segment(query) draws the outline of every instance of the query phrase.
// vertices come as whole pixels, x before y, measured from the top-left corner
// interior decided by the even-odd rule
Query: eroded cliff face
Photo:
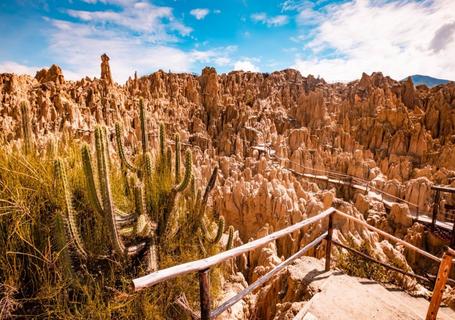
[[[179,132],[182,142],[193,150],[198,179],[206,182],[214,165],[220,166],[219,183],[211,201],[215,209],[238,230],[238,243],[272,232],[316,214],[332,205],[369,223],[408,240],[416,245],[436,252],[439,248],[437,243],[429,240],[421,225],[413,224],[407,217],[407,205],[396,206],[388,213],[381,202],[373,200],[362,194],[352,193],[342,201],[343,190],[305,180],[289,171],[331,170],[372,181],[372,185],[415,204],[423,211],[429,211],[432,199],[431,184],[436,183],[455,185],[455,83],[429,88],[422,86],[414,87],[411,80],[397,82],[379,73],[363,74],[360,80],[345,84],[329,84],[312,76],[304,77],[298,72],[290,69],[268,74],[245,72],[218,74],[214,68],[205,68],[200,75],[167,73],[159,71],[145,77],[129,79],[123,86],[112,83],[107,56],[103,58],[101,79],[86,78],[76,82],[65,81],[60,68],[56,66],[39,71],[35,77],[0,74],[0,141],[12,148],[21,141],[21,127],[19,101],[29,101],[32,127],[36,143],[43,146],[56,137],[90,140],[96,122],[112,128],[117,121],[123,125],[129,152],[136,152],[131,146],[137,145],[140,129],[137,101],[143,97],[147,108],[151,142],[155,148],[158,144],[157,133],[159,122],[165,122],[168,133]],[[321,233],[327,222],[321,222],[246,257],[234,267],[238,281],[229,282],[229,290],[241,290],[245,280],[254,280]],[[365,246],[377,259],[407,268],[436,268],[388,242],[350,222],[336,220],[338,240]],[[254,298],[238,310],[240,319],[251,313],[274,317],[278,309],[266,310],[254,303]],[[392,278],[411,289],[422,290],[412,279],[394,274]],[[260,291],[258,295],[273,297],[279,279]],[[320,257],[324,248],[320,247],[310,254]],[[282,305],[292,301],[284,298],[273,303]],[[443,201],[455,204],[455,198],[446,196]],[[282,297],[296,296],[289,290]]]

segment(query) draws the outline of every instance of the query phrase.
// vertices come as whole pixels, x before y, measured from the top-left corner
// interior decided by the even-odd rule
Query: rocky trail
[[[324,319],[341,320],[373,319],[382,320],[398,319],[407,320],[416,320],[425,318],[429,303],[426,299],[419,297],[414,297],[395,287],[385,287],[371,280],[349,276],[340,271],[334,271],[324,272],[324,267],[320,261],[305,257],[295,265],[304,267],[301,272],[306,272],[305,276],[312,291],[316,293],[306,302],[293,319],[298,320],[320,320]],[[455,318],[455,310],[442,306],[439,311],[437,319],[448,320]]]

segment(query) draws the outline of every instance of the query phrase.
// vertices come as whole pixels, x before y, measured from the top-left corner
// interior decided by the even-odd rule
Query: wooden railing
[[[455,255],[455,251],[447,247],[442,259],[435,256],[411,244],[370,225],[366,222],[342,212],[334,208],[330,208],[315,216],[256,240],[244,244],[240,246],[207,258],[178,265],[161,270],[133,280],[134,289],[137,291],[186,274],[195,272],[199,272],[200,296],[200,315],[192,313],[192,318],[206,320],[215,318],[256,289],[263,285],[287,266],[326,239],[325,264],[325,270],[329,272],[331,264],[331,249],[332,245],[338,246],[356,254],[363,258],[379,264],[388,269],[428,282],[433,283],[431,279],[396,267],[382,262],[332,239],[333,229],[333,218],[335,214],[341,217],[352,221],[378,233],[385,238],[391,240],[440,264],[439,271],[437,275],[432,297],[426,319],[435,319],[440,305],[444,288],[447,281],[455,283],[452,279],[448,278]],[[271,242],[290,234],[328,217],[327,230],[308,244],[247,287],[223,303],[213,310],[209,309],[211,304],[209,273],[211,267],[251,251],[262,247]]]

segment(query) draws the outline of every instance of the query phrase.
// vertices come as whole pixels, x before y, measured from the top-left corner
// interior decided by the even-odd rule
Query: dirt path
[[[374,281],[352,277],[346,275],[340,272],[335,272],[325,280],[324,283],[320,283],[320,292],[315,295],[294,318],[296,320],[320,320],[324,319],[337,320],[376,319],[380,320],[403,319],[424,319],[425,317],[429,302],[423,298],[419,298],[413,297],[402,291],[397,289],[388,289],[379,284]],[[455,311],[443,306],[438,313],[438,319],[444,320],[455,319]]]

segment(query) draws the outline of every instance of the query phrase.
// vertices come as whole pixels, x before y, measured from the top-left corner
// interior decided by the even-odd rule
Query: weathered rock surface
[[[139,98],[145,99],[151,145],[158,147],[158,122],[164,122],[169,133],[179,132],[181,139],[193,152],[197,178],[206,182],[214,165],[220,166],[219,183],[211,200],[215,209],[238,230],[240,242],[275,231],[312,216],[331,206],[405,239],[420,247],[437,252],[442,244],[409,219],[407,205],[394,205],[389,214],[382,203],[360,193],[352,194],[342,201],[343,191],[338,187],[304,179],[294,173],[305,172],[324,175],[327,169],[370,181],[372,186],[413,203],[423,212],[430,210],[433,194],[432,183],[455,184],[455,84],[451,83],[431,88],[414,87],[411,80],[398,82],[379,73],[363,74],[361,79],[347,84],[329,84],[312,76],[304,77],[298,72],[290,69],[268,74],[237,71],[219,75],[214,68],[205,68],[200,75],[167,73],[160,70],[148,76],[130,78],[124,86],[113,83],[107,55],[102,55],[101,79],[84,78],[79,81],[65,81],[61,69],[56,66],[39,71],[35,78],[10,74],[0,74],[0,141],[12,147],[21,143],[22,135],[19,102],[26,99],[30,104],[30,115],[35,142],[43,147],[53,138],[90,140],[96,123],[106,124],[111,130],[117,121],[123,125],[129,153],[138,151],[130,148],[138,142],[140,130],[138,107]],[[320,234],[327,226],[324,220],[243,258],[243,265],[236,266],[248,282],[253,281]],[[336,219],[338,240],[347,243],[351,241],[365,247],[379,260],[397,264],[407,269],[428,267],[413,254],[398,248],[353,223]],[[234,314],[251,315],[250,305],[262,315],[284,319],[297,308],[292,301],[298,293],[285,293],[285,299],[274,300],[281,291],[279,280],[275,280],[257,294],[277,303],[268,311],[251,300]],[[396,279],[410,289],[417,285],[407,278]],[[228,292],[238,292],[241,281],[226,288]],[[455,205],[455,196],[443,196],[445,203]],[[322,246],[309,253],[322,258]]]

